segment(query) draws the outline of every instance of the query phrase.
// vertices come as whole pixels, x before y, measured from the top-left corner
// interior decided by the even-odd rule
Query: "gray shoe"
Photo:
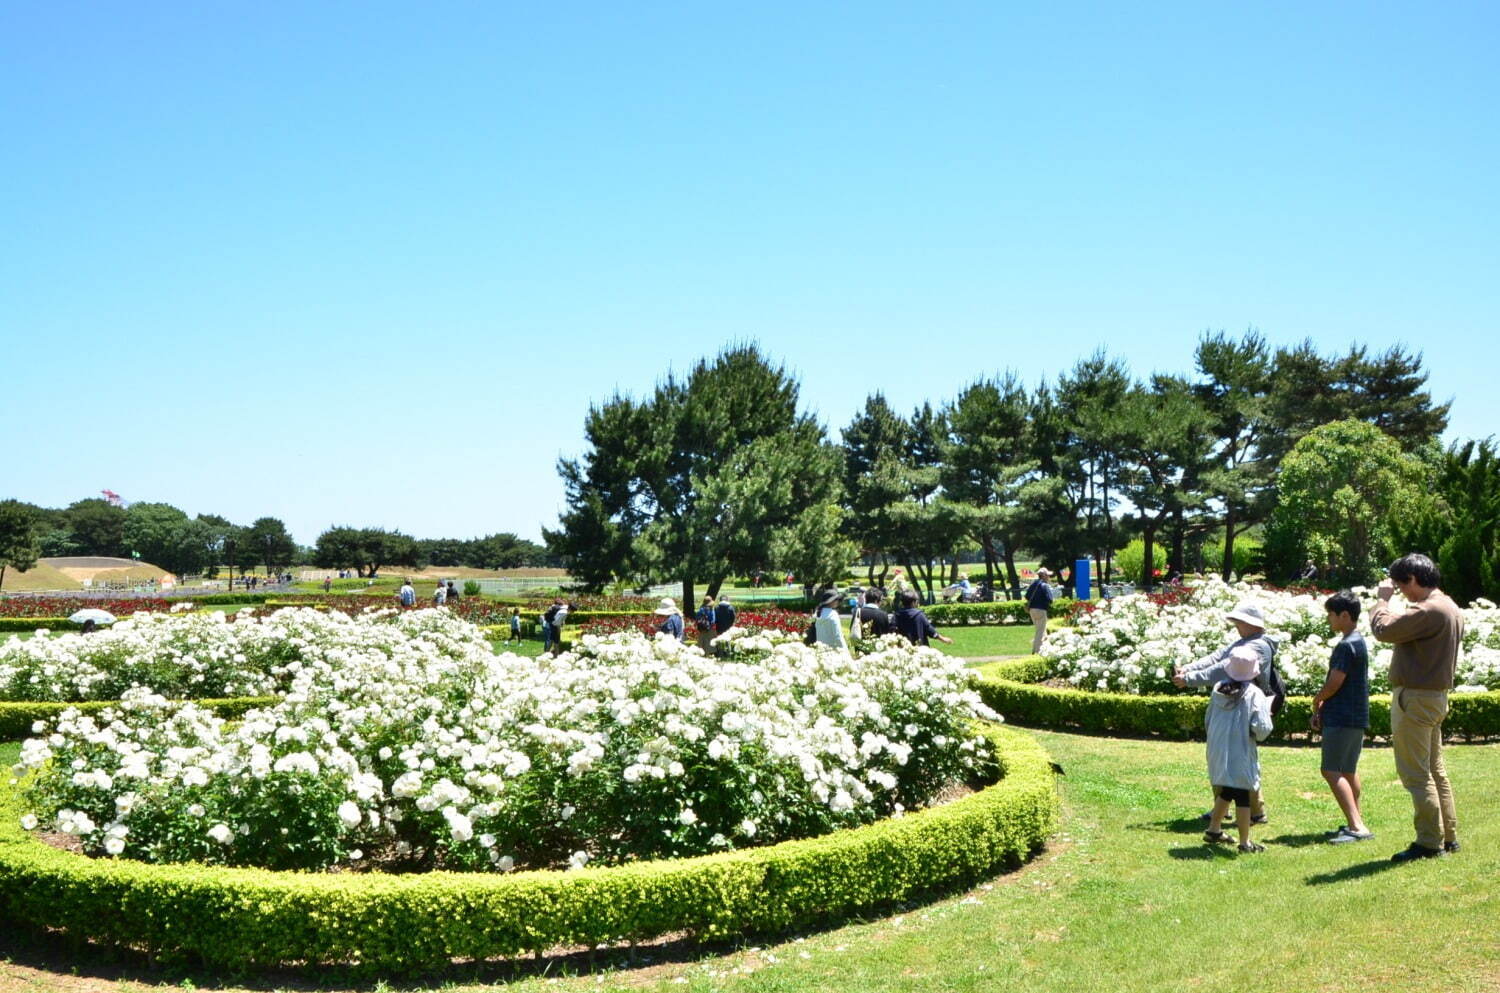
[[[1338,834],[1328,839],[1327,843],[1332,844],[1342,844],[1369,840],[1375,837],[1374,832],[1367,831],[1363,832],[1356,832],[1346,828]]]

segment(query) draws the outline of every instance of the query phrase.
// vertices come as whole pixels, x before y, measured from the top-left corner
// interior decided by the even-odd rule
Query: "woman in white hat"
[[[830,590],[824,594],[813,614],[812,634],[814,642],[837,648],[847,648],[837,609],[843,598],[842,594],[836,590]]]
[[[685,641],[685,627],[682,615],[671,597],[661,598],[658,608],[654,611],[655,615],[665,618],[657,628],[658,632],[666,633],[681,641]]]

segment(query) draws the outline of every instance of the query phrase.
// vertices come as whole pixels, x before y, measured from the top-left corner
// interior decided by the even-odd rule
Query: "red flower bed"
[[[105,598],[44,596],[40,597],[20,596],[0,599],[0,617],[67,617],[81,609],[90,608],[102,609],[121,618],[137,612],[160,612],[169,610],[174,602],[158,597],[123,597]]]
[[[806,629],[810,620],[807,614],[776,608],[746,609],[737,611],[736,626],[755,631],[772,630],[801,635]],[[631,631],[637,631],[649,636],[655,634],[664,618],[653,614],[642,614],[623,617],[607,618],[591,621],[579,628],[582,634],[605,635]],[[687,620],[689,633],[695,630],[690,616]]]

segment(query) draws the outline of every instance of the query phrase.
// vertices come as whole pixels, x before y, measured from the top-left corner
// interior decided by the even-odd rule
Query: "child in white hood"
[[[1225,664],[1227,678],[1215,685],[1210,696],[1206,716],[1208,770],[1215,797],[1209,825],[1204,837],[1208,842],[1227,842],[1229,838],[1220,828],[1231,801],[1235,806],[1235,821],[1239,838],[1238,850],[1243,853],[1261,852],[1264,848],[1250,840],[1251,820],[1250,793],[1260,788],[1257,742],[1265,739],[1273,728],[1269,697],[1252,681],[1258,673],[1259,659],[1253,647],[1238,647],[1233,650]]]

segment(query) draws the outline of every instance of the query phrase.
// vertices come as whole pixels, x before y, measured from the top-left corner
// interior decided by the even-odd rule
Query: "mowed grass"
[[[934,648],[946,654],[967,658],[987,658],[1030,655],[1034,628],[1028,625],[1020,625],[939,627],[939,632],[955,642],[951,645],[936,641],[931,643]]]
[[[490,970],[480,983],[463,970],[409,986],[414,989],[674,990],[809,993],[816,991],[1107,991],[1155,993],[1166,990],[1347,991],[1437,990],[1464,993],[1500,991],[1500,820],[1489,800],[1500,787],[1500,745],[1451,746],[1446,752],[1459,803],[1464,850],[1457,855],[1403,867],[1387,859],[1410,839],[1410,801],[1396,779],[1389,749],[1369,749],[1363,762],[1366,815],[1378,839],[1350,846],[1328,846],[1320,836],[1341,819],[1317,771],[1317,750],[1290,746],[1261,749],[1270,824],[1256,830],[1267,852],[1247,857],[1201,843],[1197,816],[1208,800],[1202,744],[1037,733],[1066,773],[1058,780],[1064,803],[1063,828],[1035,862],[961,894],[874,920],[724,951],[641,950],[637,967],[616,966],[578,977],[556,968],[502,983],[503,971]],[[138,991],[170,984],[240,983],[220,977],[120,966],[105,955],[29,940],[0,925],[0,989]],[[279,974],[255,988],[327,988],[328,979]],[[13,761],[19,749],[0,745],[0,760]]]

